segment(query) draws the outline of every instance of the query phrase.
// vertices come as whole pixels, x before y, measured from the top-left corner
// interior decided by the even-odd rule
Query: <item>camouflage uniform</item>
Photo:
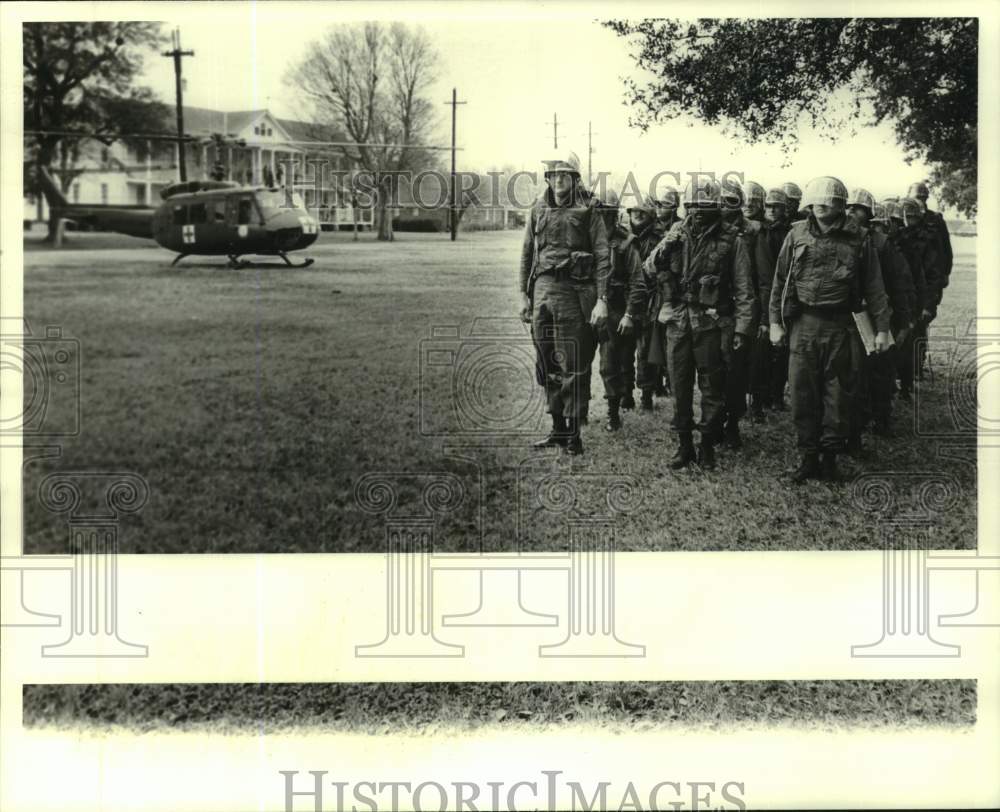
[[[785,384],[787,380],[788,357],[787,348],[773,347],[765,335],[755,339],[751,353],[750,388],[754,404],[760,408],[768,408],[783,401]],[[767,326],[769,322],[769,309],[774,270],[778,254],[790,227],[785,220],[763,223],[761,236],[756,242],[756,253],[755,264],[758,275],[758,299],[761,324]]]
[[[896,243],[905,258],[911,272],[915,298],[915,326],[899,350],[898,361],[901,395],[904,399],[908,399],[912,390],[915,373],[919,368],[926,343],[926,331],[927,321],[920,315],[927,310],[932,320],[935,316],[941,298],[942,286],[941,260],[938,251],[938,238],[933,230],[921,224],[902,228],[897,234]]]
[[[532,299],[532,328],[551,415],[577,419],[586,412],[585,393],[585,375],[595,351],[596,334],[589,324],[590,314],[599,297],[605,295],[610,271],[608,241],[603,221],[595,212],[589,197],[576,190],[566,205],[559,205],[548,188],[532,208],[526,225],[520,269],[520,290]]]
[[[850,409],[857,382],[857,359],[853,342],[855,329],[851,308],[859,307],[862,295],[879,332],[889,330],[889,315],[878,257],[865,230],[857,225],[845,214],[824,233],[811,213],[803,222],[793,223],[778,256],[770,301],[770,324],[785,323],[789,330],[790,377],[793,419],[797,429],[798,445],[808,459],[815,459],[821,450],[831,456],[845,449],[850,430]]]
[[[634,237],[624,228],[618,225],[609,238],[611,273],[607,286],[608,319],[606,325],[600,332],[600,371],[609,403],[616,407],[630,391],[628,373],[629,368],[634,369],[636,341],[634,330],[624,335],[618,332],[619,325],[626,312],[635,323],[640,323],[645,311],[647,296],[641,258]]]
[[[759,221],[748,219],[741,211],[727,223],[737,229],[739,238],[743,243],[748,257],[750,286],[752,297],[752,311],[751,324],[745,332],[746,339],[738,350],[734,347],[735,322],[731,322],[723,337],[723,354],[726,365],[726,402],[725,413],[727,442],[735,447],[740,444],[738,421],[745,416],[747,407],[746,401],[750,374],[750,353],[761,317],[760,293],[761,289],[761,272],[758,266],[758,244],[763,238],[762,225]]]
[[[891,311],[890,328],[895,337],[901,336],[905,330],[907,337],[916,317],[916,292],[910,267],[898,243],[898,235],[890,234],[886,225],[879,223],[873,223],[871,238],[878,257],[889,306]],[[895,388],[896,372],[899,362],[899,348],[897,343],[887,351],[870,357],[870,403],[877,433],[889,432],[892,416],[892,402]]]
[[[672,428],[679,435],[682,447],[690,448],[693,423],[693,390],[696,372],[701,398],[701,418],[697,427],[701,434],[703,452],[712,447],[721,425],[726,397],[726,370],[723,352],[723,336],[733,324],[736,333],[746,336],[752,325],[753,303],[750,276],[750,262],[745,243],[736,227],[717,220],[696,234],[692,215],[673,227],[645,262],[647,274],[655,275],[662,304],[659,316],[666,328],[668,366],[673,387],[675,404]]]
[[[637,336],[636,360],[634,381],[646,399],[652,396],[662,378],[662,371],[666,361],[666,357],[661,326],[657,324],[658,299],[656,295],[655,279],[651,277],[646,279],[647,301],[647,309]],[[666,232],[659,221],[655,220],[641,232],[633,234],[642,261],[646,260],[650,253],[663,238]]]

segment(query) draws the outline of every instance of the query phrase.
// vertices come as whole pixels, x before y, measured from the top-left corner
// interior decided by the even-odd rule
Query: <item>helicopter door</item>
[[[252,195],[230,196],[227,201],[227,218],[228,222],[235,232],[236,241],[250,237],[250,227],[255,224],[254,209],[254,203]]]

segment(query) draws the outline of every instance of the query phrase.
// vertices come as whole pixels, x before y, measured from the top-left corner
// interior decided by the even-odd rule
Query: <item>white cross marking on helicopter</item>
[[[191,244],[195,243],[195,225],[184,225],[182,228],[182,236],[184,244]]]

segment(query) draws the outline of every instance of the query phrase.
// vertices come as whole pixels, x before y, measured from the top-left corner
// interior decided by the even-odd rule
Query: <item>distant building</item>
[[[299,162],[291,182],[316,217],[329,228],[352,227],[354,218],[350,200],[335,189],[324,188],[318,193],[311,169],[303,164],[307,157],[324,157],[335,170],[349,169],[338,149],[318,145],[310,149],[309,142],[348,140],[341,132],[320,132],[315,124],[276,118],[268,109],[231,112],[184,106],[184,126],[187,134],[202,139],[185,145],[188,179],[209,179],[217,162],[222,165],[226,179],[253,185],[286,185],[289,162],[295,159]],[[67,196],[71,202],[118,205],[158,205],[160,189],[179,180],[177,144],[160,141],[131,146],[118,141],[107,147],[94,139],[80,142],[80,158],[74,167],[82,172],[70,185]],[[24,220],[43,221],[48,220],[48,208],[44,200],[27,196],[24,205]],[[370,207],[358,208],[358,222],[363,227],[371,227],[374,213]],[[214,134],[223,135],[229,143],[218,149],[211,139]]]

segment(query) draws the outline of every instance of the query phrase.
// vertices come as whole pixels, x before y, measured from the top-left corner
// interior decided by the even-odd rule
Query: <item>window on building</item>
[[[182,205],[175,205],[173,208],[173,225],[178,226],[182,226],[187,224],[186,214],[187,212],[186,207]]]
[[[197,203],[190,206],[189,217],[189,224],[203,224],[208,221],[206,203]]]
[[[110,159],[110,153],[108,147],[102,147],[101,152],[101,162],[106,165]]]
[[[147,201],[147,190],[145,185],[136,185],[136,201],[137,205],[145,205]]]
[[[272,136],[273,135],[273,131],[272,128],[268,127],[267,130],[267,134],[268,136]]]
[[[72,197],[74,203],[78,203],[80,196],[80,187],[79,183],[74,183],[72,186]]]
[[[102,205],[107,205],[108,201],[108,186],[106,183],[102,183],[100,186],[101,201]]]

